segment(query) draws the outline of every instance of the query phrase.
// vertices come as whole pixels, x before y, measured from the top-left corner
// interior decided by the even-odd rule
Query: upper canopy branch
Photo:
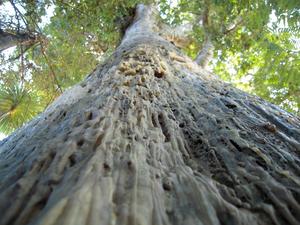
[[[209,36],[207,36],[203,44],[202,48],[199,52],[195,60],[195,62],[199,65],[204,68],[206,68],[211,60],[212,60],[213,56],[214,46]]]
[[[157,16],[156,9],[151,5],[138,4],[136,8],[135,16],[133,21],[131,25],[126,31],[122,41],[122,44],[126,42],[131,40],[132,38],[140,36],[144,36],[145,34],[150,35],[154,35],[155,19],[156,14]]]
[[[206,4],[202,14],[201,17],[201,21],[202,25],[205,35],[205,40],[202,46],[202,48],[199,52],[195,60],[195,62],[201,66],[201,67],[206,68],[211,60],[212,60],[214,48],[214,46],[211,39],[211,35],[208,28],[209,28],[210,23],[209,18],[209,2],[206,1],[207,4]]]

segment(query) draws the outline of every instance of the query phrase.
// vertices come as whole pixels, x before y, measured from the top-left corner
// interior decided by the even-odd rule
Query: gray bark
[[[300,224],[299,156],[300,119],[254,96],[249,95],[226,84],[204,70],[173,46],[150,30],[147,35],[133,24],[129,29],[121,45],[106,63],[99,67],[83,82],[64,93],[41,115],[0,143],[0,199],[1,225],[28,224],[37,225],[136,224],[151,225],[188,224],[192,225],[277,224]],[[140,22],[147,29],[155,26],[151,20],[141,22],[138,15],[134,23]]]
[[[17,45],[17,44],[29,42],[33,42],[35,39],[35,38],[25,33],[15,34],[9,33],[4,31],[0,31],[0,52],[6,49]]]
[[[203,44],[202,48],[199,52],[195,60],[195,62],[199,65],[204,69],[206,69],[210,61],[212,60],[213,56],[214,47],[209,37],[206,37],[206,39]]]

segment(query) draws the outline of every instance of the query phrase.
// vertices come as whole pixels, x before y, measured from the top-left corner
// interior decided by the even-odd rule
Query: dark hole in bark
[[[225,106],[231,109],[234,109],[238,107],[234,104],[230,103],[226,103]]]
[[[69,159],[70,167],[73,167],[76,163],[76,156],[77,155],[73,154],[69,156]]]
[[[264,168],[264,170],[267,170],[267,165],[263,160],[257,159],[254,161],[260,166]]]
[[[103,164],[103,168],[107,170],[111,169],[110,168],[110,167],[106,162],[104,163]]]
[[[242,148],[234,141],[230,139],[230,143],[240,152],[242,151]]]
[[[55,185],[59,184],[59,183],[61,180],[60,176],[59,178],[53,178],[49,180],[48,181],[47,183],[50,187],[51,185]]]
[[[171,189],[171,184],[168,182],[164,182],[163,185],[163,189],[167,191],[170,191]]]
[[[128,161],[127,164],[128,168],[131,169],[133,168],[133,164],[132,161]]]
[[[88,120],[91,120],[93,116],[93,113],[92,112],[88,112],[86,116],[87,121]]]
[[[154,76],[158,78],[162,78],[164,75],[164,73],[160,71],[156,70],[154,72]]]
[[[56,155],[56,152],[52,151],[49,153],[49,157],[52,161],[55,157]]]
[[[43,198],[37,202],[35,206],[36,206],[36,208],[40,209],[40,210],[44,208],[48,200],[49,196],[47,196]]]
[[[77,145],[80,146],[82,146],[84,144],[84,140],[83,139],[79,139],[81,140],[77,141]]]
[[[203,140],[201,138],[197,137],[196,141],[195,139],[195,144],[200,144],[200,146],[203,142]]]

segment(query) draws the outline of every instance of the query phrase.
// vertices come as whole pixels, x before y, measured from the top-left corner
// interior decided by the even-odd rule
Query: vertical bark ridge
[[[138,39],[142,39],[154,37],[160,37],[156,34],[155,30],[157,29],[156,18],[158,15],[157,11],[153,6],[140,4],[138,6],[137,4],[134,20],[131,25],[126,31],[122,41],[121,46],[125,44],[126,43],[135,42],[137,38]]]

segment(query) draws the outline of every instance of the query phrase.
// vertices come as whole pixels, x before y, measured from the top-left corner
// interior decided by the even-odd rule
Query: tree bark
[[[133,24],[127,31],[121,44],[106,63],[100,66],[82,82],[64,93],[43,113],[0,143],[0,199],[1,225],[86,225],[105,224],[151,225],[188,224],[192,225],[277,224],[300,224],[299,156],[300,119],[254,96],[249,95],[223,82],[208,73],[155,32],[156,27],[151,8],[140,5]]]
[[[13,34],[8,32],[2,31],[0,31],[0,52],[6,49],[18,45],[16,44],[32,43],[35,41],[35,38],[25,33]]]
[[[199,52],[195,60],[195,62],[199,65],[204,69],[206,69],[210,61],[212,60],[213,56],[214,47],[211,41],[210,37],[206,37],[206,39],[203,44],[202,48]]]

